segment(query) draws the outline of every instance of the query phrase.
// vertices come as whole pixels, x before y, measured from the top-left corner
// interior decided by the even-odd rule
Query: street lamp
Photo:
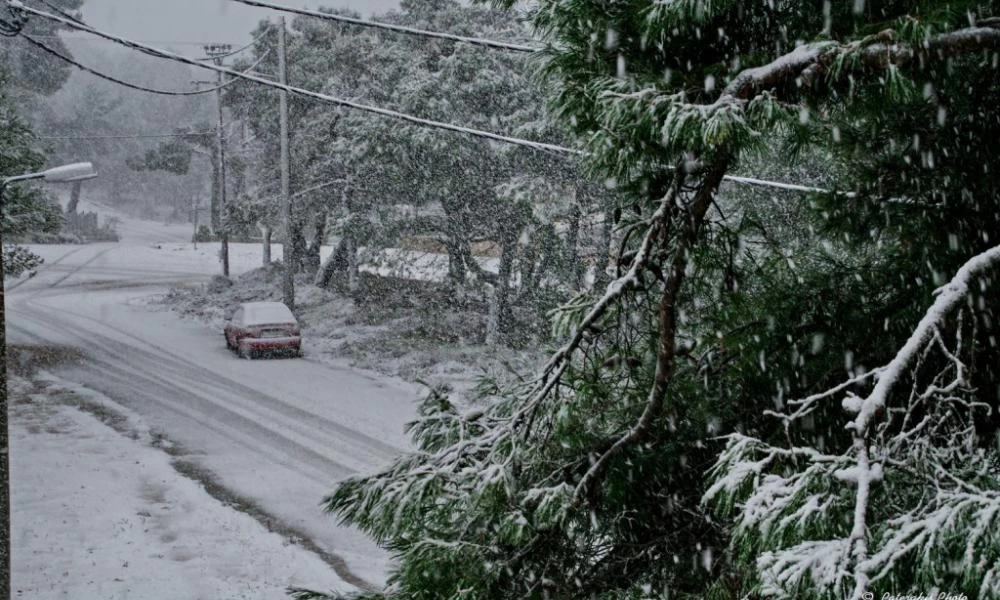
[[[8,597],[10,590],[10,501],[8,420],[5,316],[3,291],[0,286],[0,375],[0,452],[0,516],[0,568],[0,596]],[[57,167],[40,172],[0,178],[0,205],[2,205],[3,193],[8,185],[22,181],[39,180],[55,183],[72,183],[96,177],[97,173],[90,162],[80,162]],[[0,285],[3,283],[4,275],[2,260],[0,255]],[[3,250],[2,224],[0,224],[0,254]]]
[[[91,162],[80,162],[53,168],[44,171],[3,178],[0,182],[0,195],[9,184],[24,181],[41,179],[53,183],[70,183],[94,178],[98,175]]]

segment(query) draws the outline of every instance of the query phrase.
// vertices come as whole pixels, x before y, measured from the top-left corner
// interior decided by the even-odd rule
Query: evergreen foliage
[[[0,47],[0,62],[5,63],[9,78],[6,84],[32,94],[52,95],[62,87],[70,76],[72,67],[60,59],[52,55],[40,53],[25,41],[16,37],[5,37]],[[63,40],[59,39],[58,33],[66,29],[61,24],[41,19],[31,19],[24,25],[23,32],[37,39],[41,38],[52,48],[64,55],[69,54]],[[67,15],[79,17],[79,10],[83,4],[83,0],[24,0],[24,4],[33,8],[45,11],[52,11],[53,7]]]
[[[41,171],[44,167],[44,157],[36,149],[32,132],[28,125],[17,113],[10,97],[10,80],[4,65],[0,63],[0,178]],[[8,243],[14,237],[30,232],[58,232],[62,223],[62,214],[60,208],[44,196],[37,188],[30,185],[21,184],[6,186],[2,192],[2,220],[3,234]],[[6,277],[17,277],[41,264],[41,259],[24,248],[7,244],[3,249],[4,273]]]
[[[907,583],[948,586],[974,597],[997,597],[998,456],[995,244],[998,203],[991,146],[998,124],[996,80],[1000,34],[997,3],[966,1],[789,2],[538,0],[527,16],[550,44],[545,53],[554,113],[589,147],[593,172],[613,181],[623,196],[616,213],[621,244],[615,276],[607,289],[584,293],[553,313],[555,332],[564,342],[532,380],[484,383],[477,407],[460,406],[437,390],[430,394],[411,430],[419,450],[380,473],[345,481],[326,501],[327,509],[370,533],[399,557],[387,598],[859,597],[869,589],[901,589]],[[830,186],[850,192],[777,208],[765,194],[718,194],[724,175],[773,153],[781,160],[827,169]],[[782,194],[781,203],[804,201]]]

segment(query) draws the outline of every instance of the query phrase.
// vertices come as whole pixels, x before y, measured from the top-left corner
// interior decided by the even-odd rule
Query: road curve
[[[100,393],[141,416],[151,428],[177,444],[183,461],[193,462],[234,495],[249,498],[289,529],[302,533],[323,552],[346,583],[363,587],[383,584],[389,558],[359,531],[339,526],[317,504],[343,478],[381,468],[409,447],[402,426],[413,417],[417,388],[348,368],[338,368],[310,360],[239,360],[225,349],[222,336],[201,324],[141,306],[139,301],[174,284],[205,281],[216,265],[191,259],[190,253],[135,244],[104,244],[49,250],[49,261],[35,277],[7,284],[8,343],[19,345],[68,345],[80,349],[84,359],[58,367],[56,376]]]

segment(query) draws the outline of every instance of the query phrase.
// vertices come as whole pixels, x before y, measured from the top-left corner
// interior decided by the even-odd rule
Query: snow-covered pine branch
[[[604,106],[602,126],[593,145],[597,159],[611,161],[614,157],[603,155],[604,150],[613,150],[621,161],[621,140],[616,137],[638,118],[650,127],[658,128],[664,149],[669,152],[687,152],[706,157],[717,148],[731,145],[751,149],[763,142],[761,135],[777,122],[793,123],[806,117],[794,104],[804,92],[814,93],[822,86],[834,87],[850,80],[852,85],[867,82],[883,86],[890,95],[904,97],[914,93],[906,74],[908,70],[957,57],[997,50],[1000,46],[1000,26],[992,24],[984,26],[974,26],[943,33],[913,42],[899,41],[900,35],[891,29],[865,39],[851,42],[821,41],[803,44],[763,65],[745,69],[732,76],[724,88],[707,79],[703,95],[675,91],[660,93],[648,86],[633,90],[631,82],[623,78],[604,80],[600,86],[609,89],[598,97]],[[687,2],[662,3],[655,11],[687,13]],[[630,163],[644,155],[638,146]],[[713,2],[713,10],[726,10]]]
[[[851,440],[835,455],[807,447],[776,447],[742,434],[732,434],[710,475],[713,482],[703,498],[733,520],[734,544],[754,551],[760,571],[759,591],[768,597],[791,598],[808,588],[820,597],[860,597],[870,589],[903,589],[952,581],[964,591],[985,598],[1000,597],[1000,501],[1000,448],[977,438],[974,420],[991,409],[976,399],[976,391],[969,386],[967,359],[971,352],[965,312],[976,308],[968,299],[977,281],[1000,265],[1000,246],[972,257],[936,295],[936,299],[892,361],[884,367],[789,405],[789,413],[780,416],[792,432],[817,403],[831,402],[837,394],[843,394],[842,406],[851,416],[845,428]],[[853,392],[875,380],[870,392],[861,396]]]
[[[550,535],[569,530],[596,567],[607,554],[605,529],[615,524],[599,522],[587,501],[601,481],[611,460],[641,439],[653,420],[660,418],[674,358],[677,306],[691,251],[727,166],[722,163],[706,174],[690,174],[676,168],[673,183],[654,209],[636,228],[637,238],[629,245],[628,268],[598,296],[580,298],[575,307],[561,316],[567,323],[568,339],[540,369],[539,376],[489,399],[484,408],[463,414],[443,393],[432,391],[419,409],[420,418],[409,427],[419,451],[400,459],[379,474],[346,480],[325,501],[326,509],[361,527],[420,565],[432,559],[450,561],[477,555],[477,568],[491,565],[487,571],[469,570],[468,577],[480,582],[510,569]],[[643,351],[655,342],[661,351],[650,358],[658,363],[644,407],[623,403],[606,411],[608,435],[586,443],[602,453],[590,462],[587,454],[551,442],[553,431],[579,430],[581,393],[573,388],[590,363],[603,364],[603,352],[627,350],[618,324],[633,303],[649,302],[650,290],[661,296],[660,328],[646,333]],[[528,589],[547,586],[540,579],[525,582]],[[523,548],[517,556],[504,555],[508,547]],[[689,176],[697,182],[690,188],[682,185]]]

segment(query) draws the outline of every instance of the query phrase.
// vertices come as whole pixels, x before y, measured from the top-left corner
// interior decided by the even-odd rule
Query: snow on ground
[[[152,311],[144,305],[150,295],[165,294],[169,285],[192,285],[209,279],[219,266],[212,260],[192,258],[189,251],[171,252],[169,244],[98,244],[63,247],[37,246],[52,258],[33,278],[7,282],[8,343],[22,347],[53,346],[77,348],[83,359],[53,367],[61,377],[100,392],[142,415],[145,421],[183,448],[184,458],[230,492],[250,500],[287,531],[316,545],[346,580],[381,585],[389,568],[389,555],[358,530],[341,526],[318,505],[343,477],[379,470],[408,447],[403,425],[412,418],[420,390],[403,382],[354,369],[306,360],[241,361],[225,349],[221,331],[164,311]]]
[[[506,371],[505,364],[525,366],[537,360],[537,352],[485,347],[486,308],[484,299],[470,298],[466,306],[457,306],[435,282],[362,275],[362,290],[353,297],[321,289],[302,279],[296,285],[296,306],[303,330],[303,348],[307,358],[342,367],[348,366],[408,380],[447,385],[460,394],[466,394],[484,373],[501,374]],[[160,304],[220,331],[226,319],[241,303],[265,300],[281,301],[280,268],[254,270],[235,278],[232,285],[220,279],[201,286],[176,288],[160,300]]]
[[[184,460],[197,466],[234,493],[252,500],[271,516],[344,562],[343,574],[377,585],[385,580],[390,558],[367,537],[353,528],[343,527],[319,508],[319,501],[347,476],[376,471],[409,448],[403,425],[413,418],[418,389],[403,382],[342,367],[333,367],[310,360],[240,360],[225,348],[221,332],[166,312],[152,312],[135,302],[151,292],[149,288],[109,288],[46,287],[34,281],[9,295],[9,342],[30,349],[39,343],[79,349],[84,359],[58,366],[58,376],[101,392],[142,415],[145,421],[177,443]]]
[[[176,473],[166,452],[150,446],[149,432],[135,416],[128,417],[126,426],[132,435],[123,435],[89,414],[66,404],[74,396],[52,386],[34,388],[22,380],[13,386],[10,414],[12,501],[12,591],[14,598],[63,598],[86,599],[140,598],[144,600],[203,599],[280,599],[289,585],[324,590],[349,591],[328,565],[316,555],[274,533],[249,516],[212,498],[201,485]]]
[[[341,580],[365,589],[383,585],[391,562],[388,554],[358,530],[342,526],[320,509],[319,502],[343,478],[377,471],[411,448],[403,426],[415,416],[415,403],[424,390],[384,373],[435,379],[434,372],[468,384],[493,353],[480,344],[484,310],[457,310],[434,293],[434,283],[366,277],[377,285],[357,301],[306,285],[298,286],[306,334],[306,359],[241,361],[225,349],[220,326],[227,307],[242,301],[273,298],[281,287],[261,269],[260,244],[231,244],[232,275],[243,276],[236,285],[213,288],[212,278],[219,273],[218,244],[191,245],[183,228],[138,220],[122,220],[122,243],[31,247],[47,260],[34,276],[5,282],[8,310],[8,341],[14,348],[72,348],[80,359],[55,364],[49,369],[65,380],[98,392],[139,415],[158,434],[171,439],[173,459],[193,468],[198,478],[252,504],[264,521],[315,549]],[[91,534],[89,521],[80,516],[82,530],[76,531],[76,520],[38,522],[37,535],[78,546]],[[41,497],[63,489],[61,480],[50,486],[23,467],[15,476],[15,486]],[[151,310],[150,297],[166,297],[171,288],[187,288],[172,305],[195,319],[182,319],[174,312]],[[301,582],[309,588],[329,589],[329,573],[300,572]],[[190,585],[214,585],[215,575],[169,570]],[[88,556],[74,555],[44,571],[47,580],[60,581],[62,564],[76,564]],[[40,447],[71,448],[56,437],[32,438]],[[102,593],[90,597],[152,597],[124,592],[118,596]],[[109,459],[123,480],[126,465]],[[199,597],[184,590],[170,597]],[[73,584],[74,591],[89,583],[88,578]],[[86,569],[77,569],[74,577],[87,577]],[[219,594],[204,597],[257,597]],[[282,250],[276,245],[272,256],[279,259]],[[241,532],[230,532],[238,544]],[[20,538],[31,549],[30,538]],[[226,574],[226,568],[208,570]]]

